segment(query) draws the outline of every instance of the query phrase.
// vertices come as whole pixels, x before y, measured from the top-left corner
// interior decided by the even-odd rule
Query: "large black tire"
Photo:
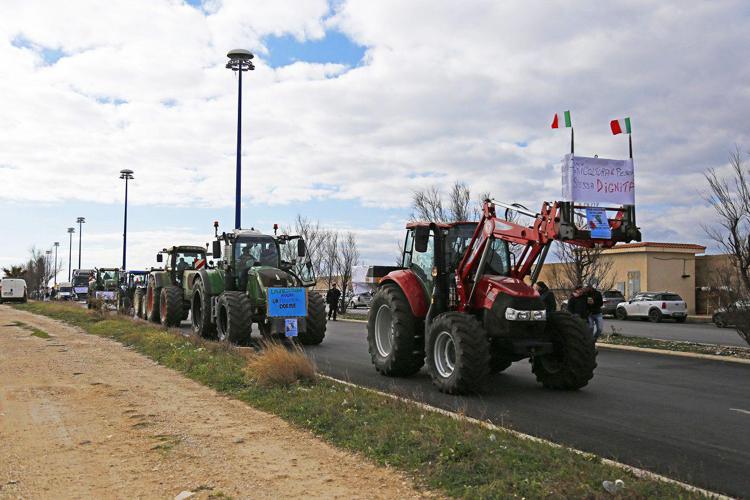
[[[321,295],[312,291],[308,296],[308,308],[306,320],[306,328],[304,332],[299,332],[298,337],[298,341],[303,345],[317,345],[321,343],[325,337],[326,327],[326,314],[325,303]]]
[[[151,322],[158,323],[160,322],[160,306],[159,302],[160,296],[160,288],[155,287],[153,281],[149,281],[146,291],[146,319]]]
[[[387,376],[408,376],[417,373],[424,364],[424,329],[422,320],[415,317],[405,296],[401,289],[393,285],[385,285],[378,290],[374,296],[368,316],[367,336],[369,351],[372,362],[378,372]]]
[[[433,321],[427,334],[426,353],[426,365],[433,382],[441,392],[452,394],[464,394],[481,390],[490,372],[490,344],[485,330],[479,321],[468,313],[448,312],[440,315]]]
[[[534,357],[532,369],[538,381],[548,388],[563,390],[575,390],[585,386],[593,376],[596,365],[596,351],[592,335],[585,322],[565,311],[555,311],[548,316],[547,328],[554,345],[554,351],[549,354]]]
[[[179,327],[183,316],[183,298],[182,290],[176,286],[168,286],[161,289],[159,303],[159,315],[162,326],[169,327]]]
[[[498,339],[490,339],[490,373],[492,374],[499,373],[510,367],[513,362],[513,359],[509,358]]]
[[[244,292],[236,291],[224,291],[218,300],[217,323],[217,334],[220,341],[235,343],[248,343],[250,340],[252,324],[252,307],[250,301]]]
[[[216,325],[212,322],[211,311],[211,296],[205,291],[205,287],[202,280],[198,280],[194,286],[191,304],[191,321],[194,334],[200,337],[211,339],[215,339],[217,334]]]
[[[139,318],[143,318],[144,316],[142,310],[145,304],[145,291],[141,288],[137,288],[134,293],[133,305],[134,313],[134,317]]]

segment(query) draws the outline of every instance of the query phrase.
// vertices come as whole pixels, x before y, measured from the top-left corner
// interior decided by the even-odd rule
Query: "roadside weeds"
[[[183,337],[178,333],[120,316],[101,319],[92,313],[70,304],[30,303],[16,307],[21,310],[44,315],[78,326],[88,333],[112,338],[191,378],[260,409],[274,414],[342,448],[359,453],[382,465],[392,466],[410,474],[420,487],[456,497],[573,497],[606,498],[611,496],[602,487],[602,480],[624,479],[626,488],[617,495],[624,498],[657,497],[701,497],[697,492],[687,491],[676,485],[637,476],[604,462],[598,457],[578,454],[566,449],[522,439],[505,430],[490,430],[471,422],[428,411],[410,402],[397,400],[320,377],[302,377],[302,381],[260,384],[247,357],[240,350],[224,344]]]

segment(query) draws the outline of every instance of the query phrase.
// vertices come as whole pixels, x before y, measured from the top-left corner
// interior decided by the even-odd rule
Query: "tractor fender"
[[[150,280],[152,280],[155,288],[162,288],[171,285],[171,282],[169,278],[169,273],[165,271],[157,271],[151,273]]]
[[[192,286],[193,290],[199,280],[202,281],[205,290],[208,295],[213,296],[218,295],[224,291],[224,285],[223,274],[221,271],[213,269],[201,269],[193,276]]]
[[[387,284],[393,284],[399,287],[403,292],[406,297],[411,309],[413,315],[418,318],[424,318],[428,310],[428,302],[424,288],[418,277],[410,270],[398,270],[390,273],[380,281],[381,287]]]

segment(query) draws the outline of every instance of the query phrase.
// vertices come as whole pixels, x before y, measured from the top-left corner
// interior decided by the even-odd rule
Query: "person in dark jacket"
[[[585,321],[588,325],[588,317],[589,315],[587,302],[584,296],[584,291],[582,286],[578,286],[568,299],[567,308],[570,313],[579,317]]]
[[[586,302],[588,310],[588,320],[589,328],[591,329],[594,341],[595,341],[602,335],[604,326],[603,321],[602,307],[603,305],[603,297],[601,293],[590,285],[584,291],[584,295],[586,298]]]
[[[336,282],[334,283],[327,293],[326,296],[326,302],[329,306],[328,319],[334,318],[332,319],[336,322],[338,303],[341,296],[341,292],[337,288]]]
[[[533,286],[539,294],[542,301],[545,307],[547,317],[551,317],[551,313],[557,310],[556,300],[553,293],[543,281],[539,281]]]

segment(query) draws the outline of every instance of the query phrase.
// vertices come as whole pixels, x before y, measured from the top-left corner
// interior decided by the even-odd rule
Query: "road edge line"
[[[722,500],[733,500],[731,497],[695,486],[643,469],[574,448],[508,428],[498,426],[490,422],[463,415],[411,399],[399,396],[323,374],[317,373],[318,377],[379,395],[394,400],[416,406],[427,411],[440,414],[459,421],[464,421],[478,425],[489,430],[508,433],[518,438],[551,446],[555,448],[563,449],[585,457],[599,459],[602,463],[619,468],[641,478],[646,478],[676,485],[688,491],[701,494],[707,497]]]
[[[750,364],[750,359],[740,358],[728,356],[721,356],[708,354],[669,350],[665,349],[658,349],[624,345],[603,343],[597,343],[595,347],[607,349],[630,351],[665,355],[698,359],[703,359],[743,364]]]

